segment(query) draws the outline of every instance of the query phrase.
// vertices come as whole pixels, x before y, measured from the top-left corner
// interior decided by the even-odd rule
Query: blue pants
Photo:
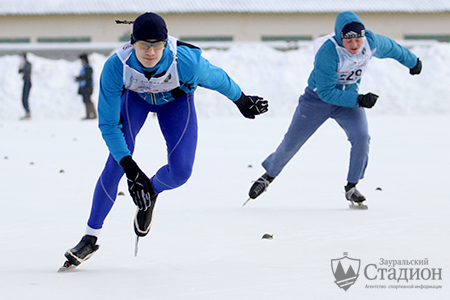
[[[165,139],[168,153],[168,163],[160,168],[151,179],[152,183],[157,194],[167,190],[177,188],[186,182],[191,175],[196,151],[198,131],[196,114],[194,104],[194,95],[190,94],[179,97],[175,100],[162,105],[152,105],[145,101],[136,93],[126,90],[122,98],[121,114],[123,122],[123,132],[127,144],[132,154],[135,147],[135,138],[144,124],[149,112],[156,112],[160,128]],[[88,226],[93,229],[101,229],[105,219],[115,202],[119,183],[124,174],[123,169],[110,154],[95,188],[90,217],[88,221]],[[149,150],[149,159],[151,159],[151,148]]]
[[[300,97],[299,102],[288,130],[279,146],[262,164],[270,177],[277,177],[284,167],[299,150],[303,145],[328,118],[334,119],[345,132],[351,144],[350,161],[347,182],[356,183],[363,178],[368,161],[369,145],[370,137],[368,133],[368,124],[364,108],[358,106],[354,108],[343,107],[334,105],[321,101],[317,94],[307,87],[304,94]]]
[[[24,81],[22,97],[22,103],[26,113],[29,114],[30,112],[28,98],[29,100],[29,95],[31,87],[31,82],[29,81]]]

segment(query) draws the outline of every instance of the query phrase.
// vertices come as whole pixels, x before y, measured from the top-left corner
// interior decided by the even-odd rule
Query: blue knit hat
[[[150,40],[165,41],[168,37],[168,33],[165,21],[162,17],[154,13],[145,13],[136,19],[133,24],[133,32],[131,38],[131,43],[134,43],[139,40]]]
[[[345,39],[359,37],[364,37],[365,35],[365,29],[364,25],[358,22],[351,22],[344,26],[344,27],[341,33],[341,39]]]

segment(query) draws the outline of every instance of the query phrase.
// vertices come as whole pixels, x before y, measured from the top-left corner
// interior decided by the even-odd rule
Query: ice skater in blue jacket
[[[266,171],[252,186],[249,192],[250,199],[254,199],[264,192],[268,186],[303,145],[325,121],[330,118],[334,119],[345,132],[351,144],[350,162],[345,190],[346,199],[354,203],[362,204],[366,199],[356,188],[357,183],[362,179],[368,162],[369,144],[370,139],[366,117],[365,108],[372,108],[379,97],[371,92],[363,95],[358,93],[359,84],[369,61],[372,57],[383,58],[393,58],[409,69],[410,74],[415,75],[421,73],[422,63],[412,52],[388,38],[365,29],[364,24],[357,15],[349,11],[339,13],[336,20],[334,33],[320,39],[315,43],[321,45],[315,54],[314,68],[310,75],[304,94],[299,98],[299,102],[288,130],[278,148],[262,162],[262,166]]]
[[[126,174],[130,194],[138,208],[135,218],[134,227],[137,236],[145,236],[150,229],[153,210],[158,195],[164,191],[176,188],[184,184],[191,175],[197,144],[197,120],[194,102],[194,92],[199,85],[219,92],[234,102],[244,117],[252,119],[257,115],[268,111],[268,102],[259,97],[245,95],[240,88],[224,71],[201,56],[201,50],[194,46],[180,41],[168,34],[165,22],[160,16],[153,13],[145,13],[134,20],[131,41],[119,49],[106,61],[101,74],[98,108],[99,127],[110,152],[106,165],[96,185],[91,211],[85,235],[78,245],[66,252],[67,266],[80,264],[94,254],[98,247],[96,242],[105,219],[115,202],[120,179]],[[166,141],[168,161],[150,178],[140,169],[132,157],[136,136],[145,122],[150,111],[156,113],[161,131]],[[147,149],[150,158],[153,149]]]

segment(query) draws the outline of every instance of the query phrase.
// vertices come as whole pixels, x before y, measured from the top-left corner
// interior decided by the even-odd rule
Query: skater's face
[[[352,54],[357,54],[361,47],[362,47],[364,38],[362,37],[358,37],[354,38],[342,39],[342,41],[344,48],[350,52]]]
[[[166,45],[166,41],[149,40],[145,41],[138,41],[131,46],[135,49],[135,53],[138,60],[145,68],[153,68],[159,62],[161,58]]]

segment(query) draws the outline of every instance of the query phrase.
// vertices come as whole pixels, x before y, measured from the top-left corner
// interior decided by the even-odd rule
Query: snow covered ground
[[[447,299],[450,295],[450,259],[448,186],[450,182],[450,102],[447,98],[450,93],[450,46],[441,44],[413,49],[424,62],[423,74],[412,77],[406,69],[391,61],[373,59],[361,86],[361,92],[371,91],[380,95],[379,102],[368,114],[372,139],[369,167],[359,186],[368,199],[369,211],[350,210],[342,192],[347,170],[349,147],[345,135],[335,122],[329,121],[317,132],[261,197],[242,207],[252,181],[264,173],[260,163],[279,143],[288,125],[298,97],[304,88],[312,63],[312,48],[282,53],[260,45],[237,45],[229,51],[209,50],[204,53],[212,62],[225,68],[247,93],[263,95],[270,100],[271,112],[254,120],[244,119],[224,97],[200,88],[197,94],[200,132],[196,163],[192,177],[183,187],[161,194],[156,205],[153,226],[148,236],[141,240],[138,258],[133,255],[135,238],[132,225],[135,208],[127,192],[126,182],[122,180],[119,190],[127,195],[120,196],[107,219],[99,242],[101,250],[72,273],[55,273],[64,261],[64,252],[77,243],[83,234],[89,212],[93,188],[108,154],[95,121],[81,121],[83,107],[73,79],[80,66],[78,62],[52,61],[29,55],[34,67],[31,101],[33,121],[17,121],[23,113],[20,102],[21,79],[17,73],[18,56],[0,57],[0,138],[3,142],[0,148],[0,299],[314,299]],[[165,147],[155,118],[150,116],[138,138],[135,159],[150,174],[165,162]],[[360,260],[359,277],[346,292],[336,285],[330,261],[344,256]],[[98,76],[105,57],[93,53],[91,58]],[[260,239],[266,233],[273,234],[273,240]]]

